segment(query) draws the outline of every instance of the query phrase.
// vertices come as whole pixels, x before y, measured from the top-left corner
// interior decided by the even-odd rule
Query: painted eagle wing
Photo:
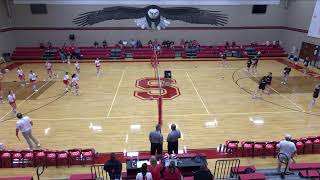
[[[77,17],[73,19],[73,23],[78,25],[79,26],[84,26],[96,24],[104,21],[111,20],[116,20],[131,19],[140,18],[144,16],[145,16],[145,9],[143,8],[131,7],[119,6],[115,6],[113,7],[108,7],[101,10],[88,12],[81,14]]]
[[[228,21],[228,16],[220,13],[220,11],[202,10],[197,8],[189,7],[175,7],[171,8],[161,8],[160,12],[162,16],[170,20],[179,20],[190,23],[199,24],[207,24],[219,26],[224,26]]]

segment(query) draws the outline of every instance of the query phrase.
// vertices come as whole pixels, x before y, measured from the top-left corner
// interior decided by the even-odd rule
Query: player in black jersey
[[[309,107],[309,111],[311,111],[311,110],[314,106],[316,102],[316,100],[319,96],[320,90],[320,84],[318,84],[315,88],[313,93],[313,97]]]
[[[255,91],[252,98],[254,99],[258,97],[259,94],[259,97],[262,97],[263,92],[266,88],[267,84],[266,78],[265,77],[267,76],[263,77],[259,82],[259,85],[257,89]]]
[[[250,57],[247,62],[247,72],[250,73],[250,69],[252,64],[252,61]]]
[[[227,62],[227,58],[226,51],[221,52],[219,53],[222,61],[222,67],[227,67],[228,66]]]
[[[291,71],[291,67],[288,65],[284,68],[283,73],[283,81],[282,79],[281,84],[286,84],[288,80],[289,75]]]
[[[304,65],[304,75],[307,75],[308,67],[310,63],[309,57],[306,57],[303,63]]]
[[[258,56],[254,56],[256,57],[252,58],[251,62],[252,60],[252,67],[251,65],[252,72],[254,75],[257,71],[257,67],[259,59]]]
[[[272,74],[270,71],[267,76],[264,76],[265,79],[267,83],[265,93],[266,91],[266,94],[270,95],[271,94],[270,85],[271,87],[272,78]]]

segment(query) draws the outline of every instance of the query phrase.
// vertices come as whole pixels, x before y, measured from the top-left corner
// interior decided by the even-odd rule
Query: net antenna
[[[154,69],[156,78],[158,82],[159,93],[158,96],[157,100],[158,106],[158,124],[162,125],[162,83],[159,73],[158,65],[159,63],[158,57],[157,50],[155,47],[153,51],[153,56],[151,62],[152,65]]]

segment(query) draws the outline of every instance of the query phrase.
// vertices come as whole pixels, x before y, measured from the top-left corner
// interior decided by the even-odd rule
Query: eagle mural
[[[178,7],[162,8],[155,5],[151,5],[143,8],[134,7],[120,6],[108,7],[101,10],[88,12],[81,14],[77,17],[73,19],[73,23],[77,24],[79,26],[84,26],[93,25],[102,22],[112,20],[134,19],[137,26],[143,29],[155,30],[159,30],[164,29],[170,24],[170,20],[178,20],[189,23],[196,24],[208,24],[218,26],[224,26],[228,21],[227,15],[221,14],[220,11],[202,10],[198,8],[190,7]]]

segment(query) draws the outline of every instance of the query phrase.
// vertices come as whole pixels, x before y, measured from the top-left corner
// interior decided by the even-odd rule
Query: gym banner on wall
[[[317,38],[320,38],[320,0],[317,0],[314,10],[314,11],[311,21],[308,33],[308,37],[309,36]]]
[[[272,5],[270,4],[276,5],[280,4],[280,0],[160,0],[106,0],[14,0],[15,5],[16,4],[88,4],[92,5],[96,4],[111,5],[151,5],[149,4],[158,5],[254,5],[252,4],[258,5],[262,4],[267,5]]]

